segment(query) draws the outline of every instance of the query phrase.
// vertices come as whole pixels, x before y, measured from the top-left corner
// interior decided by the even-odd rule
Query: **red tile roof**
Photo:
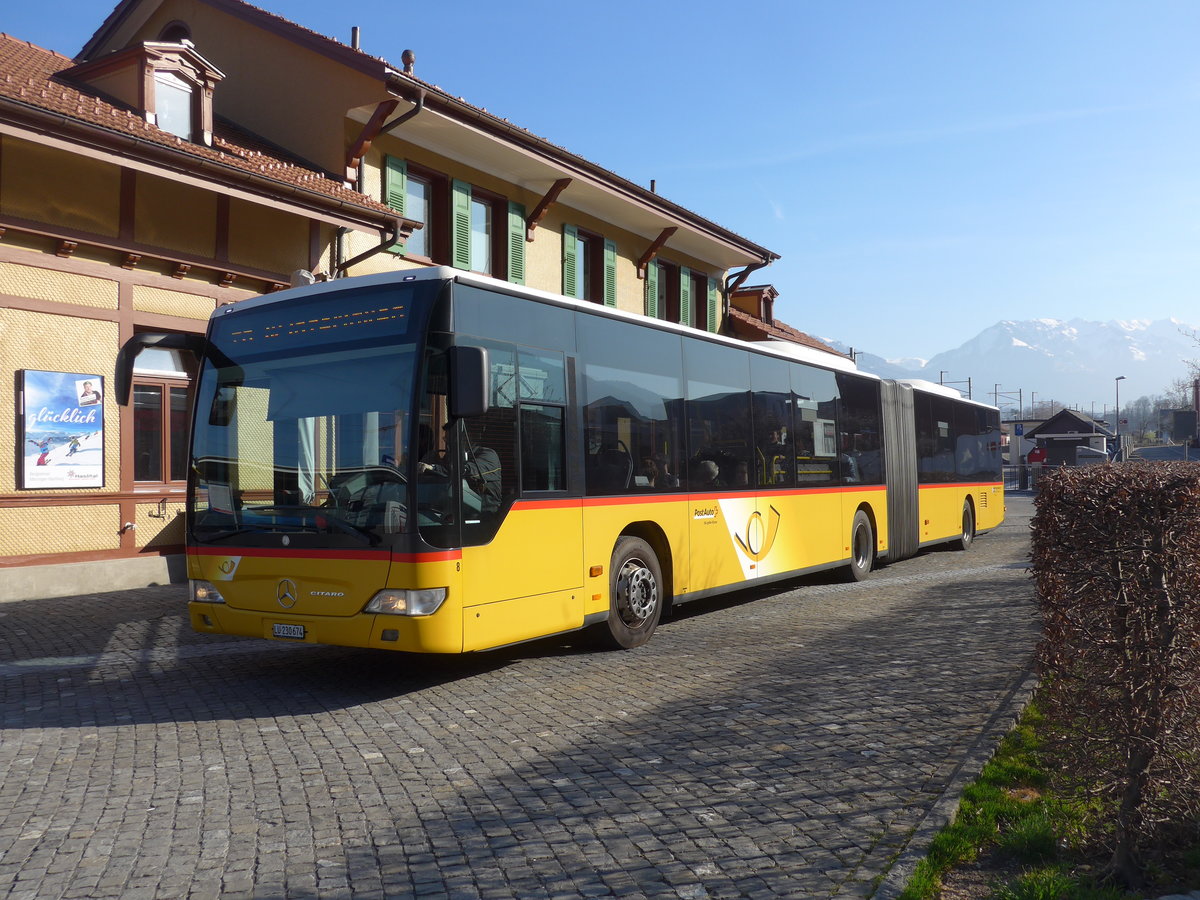
[[[569,165],[582,167],[601,182],[608,182],[702,229],[715,233],[769,262],[780,258],[779,254],[762,247],[710,220],[552,142],[445,89],[412,74],[403,73],[402,67],[305,27],[244,0],[201,0],[209,5],[226,13],[247,20],[362,71],[393,74],[395,84],[411,84],[409,92],[424,90],[433,101],[445,105],[456,117],[467,117],[471,123],[514,143],[523,144],[548,157],[557,157]],[[139,0],[121,0],[85,45],[83,52],[95,51],[117,29],[123,20],[137,4]]]
[[[61,115],[78,123],[166,148],[195,159],[218,163],[277,182],[283,194],[292,197],[296,188],[336,200],[363,210],[394,217],[395,213],[389,207],[345,186],[324,174],[283,155],[266,151],[253,139],[218,121],[215,125],[212,147],[187,141],[148,123],[138,111],[88,92],[63,80],[57,74],[74,66],[71,59],[0,32],[0,105],[6,100],[42,111]]]
[[[740,326],[759,332],[763,339],[777,339],[798,344],[842,357],[846,355],[816,339],[778,320],[771,323],[731,306],[728,311],[729,317],[733,322],[735,329]]]

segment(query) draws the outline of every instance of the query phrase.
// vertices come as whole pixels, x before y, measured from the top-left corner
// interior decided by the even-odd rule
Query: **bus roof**
[[[947,397],[989,409],[997,409],[997,407],[962,396],[961,392],[948,386],[919,379],[898,379],[899,383],[911,386],[914,390],[918,390]]]
[[[212,314],[214,318],[242,309],[261,307],[348,289],[440,280],[454,280],[458,282],[586,312],[590,314],[623,320],[648,327],[699,337],[726,345],[835,370],[854,373],[878,381],[880,376],[860,371],[849,358],[781,340],[745,341],[609,307],[444,266],[414,270],[357,276],[307,285],[244,300],[218,307]]]

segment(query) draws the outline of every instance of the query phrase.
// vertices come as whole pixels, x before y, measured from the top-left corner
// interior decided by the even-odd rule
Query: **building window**
[[[691,274],[691,292],[692,320],[687,323],[700,330],[712,331],[715,324],[709,320],[709,279],[707,275],[693,270]]]
[[[431,258],[431,234],[434,224],[431,219],[432,184],[429,179],[411,174],[406,180],[405,197],[405,216],[410,219],[424,223],[424,227],[413,232],[407,242],[406,248],[409,255]]]
[[[384,156],[383,201],[409,220],[421,222],[424,227],[414,231],[405,244],[391,247],[393,253],[441,264],[450,263],[449,249],[448,217],[439,212],[448,204],[448,188],[445,176],[394,156]]]
[[[154,73],[155,109],[156,123],[159,128],[186,140],[191,140],[193,132],[193,87],[189,82],[170,71],[159,70]]]
[[[660,260],[656,263],[658,267],[657,290],[657,317],[670,322],[680,322],[680,266]]]
[[[167,381],[152,383],[135,377],[133,385],[134,449],[134,482],[186,482],[189,426],[189,390],[187,384],[172,384]]]
[[[451,191],[450,258],[454,267],[490,275],[520,284],[524,284],[525,206],[458,180],[453,180]]]
[[[474,194],[470,199],[469,218],[469,270],[491,275],[493,271],[494,243],[495,230],[493,224],[493,208],[490,202]]]
[[[132,387],[133,401],[133,465],[135,482],[161,484],[186,482],[190,415],[190,380],[195,361],[181,351],[149,347],[138,355]]]
[[[175,43],[181,43],[191,40],[191,32],[190,28],[186,23],[179,20],[174,20],[166,25],[160,34],[158,40],[162,42]]]
[[[597,267],[594,255],[600,246],[600,239],[595,235],[571,225],[566,225],[563,234],[563,278],[562,293],[566,296],[584,300],[597,300],[598,290],[595,281]]]

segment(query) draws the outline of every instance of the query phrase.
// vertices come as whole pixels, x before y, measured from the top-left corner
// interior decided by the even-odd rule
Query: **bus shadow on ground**
[[[584,661],[584,668],[608,664],[595,661],[629,655],[604,653],[588,632],[574,632],[474,654],[447,656],[264,641],[259,639],[195,634],[186,613],[186,585],[168,585],[136,590],[0,605],[0,712],[7,727],[66,727],[308,714],[401,697],[457,682],[522,667],[529,661]],[[675,634],[710,616],[735,616],[742,608],[767,598],[798,592],[799,605],[817,601],[823,592],[853,589],[838,570],[829,570],[680,604],[664,619],[650,645],[631,655],[651,654]],[[881,580],[861,585],[868,590],[885,583]]]

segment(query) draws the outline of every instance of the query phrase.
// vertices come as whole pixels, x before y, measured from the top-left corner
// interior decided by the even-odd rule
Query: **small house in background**
[[[1072,466],[1096,461],[1109,458],[1115,435],[1102,423],[1079,411],[1063,409],[1025,433],[1024,438],[1046,453],[1042,464],[1050,466],[1066,465]]]
[[[773,285],[738,286],[734,283],[729,292],[729,306],[725,320],[727,334],[746,341],[783,341],[800,345],[845,359],[846,355],[817,339],[774,318],[773,307],[779,293]]]
[[[1158,437],[1165,443],[1189,443],[1194,441],[1197,435],[1197,411],[1189,408],[1175,409],[1159,409]]]

